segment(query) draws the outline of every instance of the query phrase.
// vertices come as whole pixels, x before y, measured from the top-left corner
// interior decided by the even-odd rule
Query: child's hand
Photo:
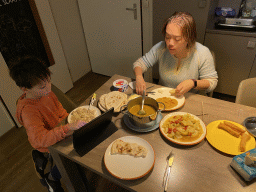
[[[70,125],[70,130],[76,130],[80,128],[86,124],[86,122],[81,120],[76,121],[78,122],[72,123]]]

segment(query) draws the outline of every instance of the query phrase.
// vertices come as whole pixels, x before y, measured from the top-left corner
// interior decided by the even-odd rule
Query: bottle
[[[255,17],[256,15],[256,9],[255,6],[251,12],[251,17]]]
[[[251,10],[247,9],[245,9],[242,13],[242,17],[247,18],[251,16]]]
[[[247,8],[245,7],[246,3],[246,0],[242,0],[239,10],[239,12],[237,16],[239,18],[243,16],[243,11]]]

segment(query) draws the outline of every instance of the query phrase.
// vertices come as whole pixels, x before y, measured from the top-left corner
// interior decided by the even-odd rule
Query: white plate
[[[136,157],[128,155],[121,155],[119,154],[111,155],[111,148],[114,141],[109,145],[106,151],[104,156],[104,160],[105,166],[110,173],[114,176],[120,179],[129,180],[137,179],[142,177],[149,173],[152,168],[153,168],[155,161],[155,154],[153,149],[151,145],[145,140],[141,138],[133,136],[127,136],[119,138],[125,142],[137,143],[137,144],[145,147],[148,151],[147,155],[145,158],[141,157]]]
[[[156,99],[164,97],[168,97],[174,99],[176,99],[178,101],[178,105],[170,109],[166,109],[163,111],[171,111],[176,110],[182,107],[185,103],[185,97],[183,95],[178,97],[172,95],[169,91],[174,89],[173,88],[157,88],[159,89],[155,89],[151,91],[156,93],[153,94],[149,93],[148,96],[152,98]]]
[[[206,136],[206,127],[202,120],[196,116],[190,113],[182,112],[172,112],[174,113],[170,113],[163,118],[160,123],[159,128],[161,133],[165,138],[174,143],[182,145],[194,145],[201,142]],[[176,115],[187,115],[185,114],[189,114],[197,120],[199,120],[199,121],[201,125],[203,130],[203,134],[197,139],[193,141],[189,142],[182,142],[171,138],[166,135],[168,134],[165,134],[162,127],[164,122],[169,118]]]
[[[72,122],[71,121],[71,116],[72,112],[73,112],[78,109],[81,108],[83,108],[88,109],[89,105],[84,105],[86,106],[82,106],[75,109],[71,112],[70,112],[67,121],[68,119],[68,123]],[[101,114],[100,110],[96,107],[95,106],[91,106],[90,109],[92,109],[96,110],[96,117],[95,118],[101,115]]]

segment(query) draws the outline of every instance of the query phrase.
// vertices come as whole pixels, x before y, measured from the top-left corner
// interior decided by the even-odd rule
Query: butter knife
[[[167,174],[165,179],[164,192],[168,191],[167,190],[169,178],[170,173],[172,165],[173,165],[174,156],[173,153],[172,153],[169,159],[168,164],[169,164],[168,167]]]

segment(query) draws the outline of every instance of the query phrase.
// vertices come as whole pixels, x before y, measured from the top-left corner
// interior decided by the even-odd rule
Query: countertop
[[[256,37],[256,29],[255,31],[251,31],[244,29],[246,30],[240,29],[235,29],[227,28],[229,29],[223,28],[216,28],[214,24],[215,23],[208,23],[206,30],[206,33],[211,33],[227,35],[241,36],[248,37]]]

